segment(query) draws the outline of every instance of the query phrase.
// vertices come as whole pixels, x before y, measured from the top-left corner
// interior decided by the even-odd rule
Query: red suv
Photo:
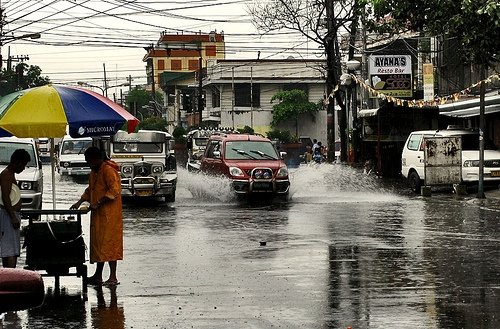
[[[262,194],[274,194],[286,196],[290,188],[289,176],[287,167],[282,159],[282,154],[279,154],[270,140],[262,136],[243,134],[217,134],[210,137],[208,141],[204,155],[201,161],[200,170],[205,173],[215,175],[225,175],[231,179],[234,191],[239,195]]]

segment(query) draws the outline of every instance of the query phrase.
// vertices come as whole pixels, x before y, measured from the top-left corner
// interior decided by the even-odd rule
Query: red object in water
[[[44,284],[41,275],[36,272],[27,270],[20,269],[0,268],[0,313],[11,311],[15,311],[22,310],[38,306],[42,304],[44,299]]]

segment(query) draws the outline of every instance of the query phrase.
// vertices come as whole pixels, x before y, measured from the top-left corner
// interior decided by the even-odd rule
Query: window
[[[37,166],[34,147],[32,144],[26,143],[4,142],[0,142],[0,164],[7,166],[10,162],[10,158],[13,152],[17,149],[24,149],[29,153],[30,157],[30,162],[28,162],[27,167],[35,167]]]
[[[188,63],[188,69],[191,70],[198,70],[199,68],[199,60],[189,60]]]
[[[268,142],[252,141],[227,141],[225,149],[225,158],[232,160],[276,160],[279,158],[275,148],[272,143]]]
[[[220,91],[216,90],[212,90],[212,106],[213,108],[220,107]]]
[[[163,59],[159,59],[158,62],[158,70],[165,70],[165,61]]]
[[[235,97],[235,106],[248,107],[260,107],[260,84],[254,84],[252,85],[248,83],[244,83],[242,84],[236,84],[234,89]],[[251,94],[253,95],[251,103]]]
[[[172,59],[171,62],[171,69],[174,70],[182,70],[182,61],[180,60],[176,60]]]
[[[214,45],[208,45],[205,47],[206,51],[205,49],[206,56],[214,56],[212,57],[216,56],[216,46]]]
[[[220,152],[220,141],[211,141],[207,148],[206,153],[206,157],[209,158],[215,158],[214,153],[215,151]]]
[[[415,151],[420,149],[420,142],[422,138],[422,135],[420,134],[414,134],[413,136],[412,134],[408,142],[407,147],[409,150],[413,150]]]

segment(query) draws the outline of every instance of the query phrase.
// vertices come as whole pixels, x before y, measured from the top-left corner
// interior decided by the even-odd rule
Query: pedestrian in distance
[[[31,160],[29,153],[23,149],[17,149],[12,153],[9,164],[0,174],[0,189],[1,193],[0,204],[0,255],[2,259],[2,267],[15,268],[17,265],[17,259],[20,255],[20,216],[19,211],[21,210],[22,202],[20,196],[20,190],[16,181],[15,174],[19,174],[24,170],[26,166]]]
[[[323,161],[323,147],[321,142],[317,142],[317,146],[314,150],[313,154],[313,158],[316,163],[322,163]]]
[[[316,150],[318,147],[318,143],[317,139],[313,139],[313,144],[311,150],[313,155],[314,155]]]
[[[89,184],[85,191],[77,202],[71,206],[71,209],[77,209],[81,206],[83,202],[88,202],[91,211],[90,234],[90,263],[96,263],[96,269],[94,274],[88,278],[88,283],[94,285],[115,286],[119,284],[116,273],[117,267],[117,261],[123,259],[123,224],[121,190],[120,176],[118,171],[119,167],[115,162],[105,159],[100,149],[96,147],[90,147],[84,152],[85,158],[91,169],[89,177]],[[105,261],[109,263],[110,274],[108,279],[104,283],[102,277]]]

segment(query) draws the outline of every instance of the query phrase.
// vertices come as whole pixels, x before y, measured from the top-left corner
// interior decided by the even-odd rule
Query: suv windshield
[[[231,160],[241,160],[245,159],[260,160],[278,160],[278,155],[274,147],[271,142],[261,141],[227,141],[225,149],[225,158]]]
[[[17,149],[24,149],[29,153],[31,161],[27,163],[27,167],[37,167],[36,160],[33,145],[28,143],[6,142],[0,142],[0,165],[8,165],[10,162],[10,158],[13,152]]]

